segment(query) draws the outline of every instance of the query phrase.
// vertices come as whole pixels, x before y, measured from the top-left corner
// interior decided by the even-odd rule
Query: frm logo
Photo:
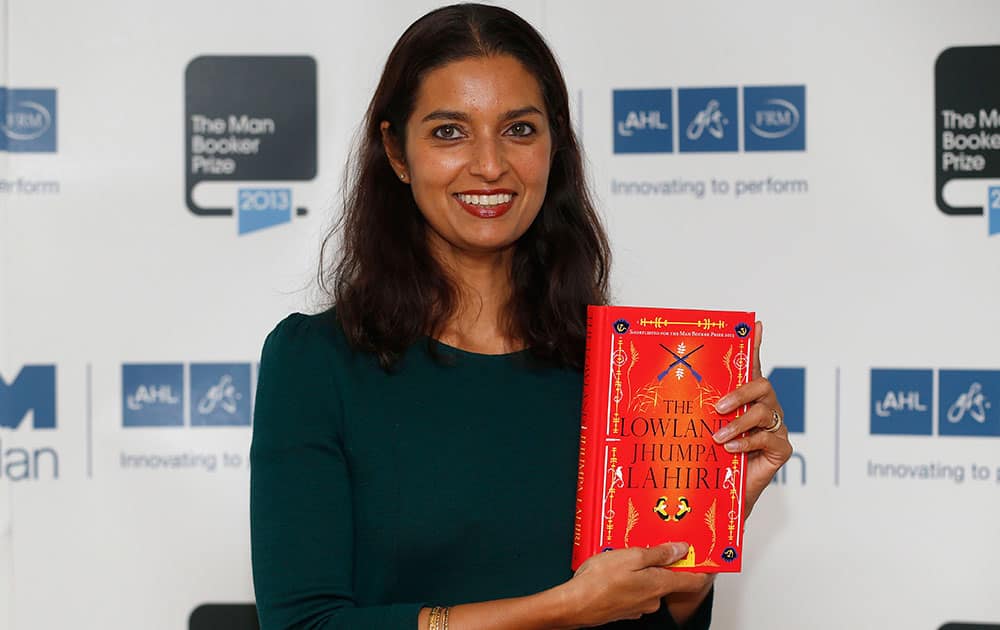
[[[0,87],[0,113],[3,117],[0,123],[0,150],[12,152],[37,153],[54,153],[57,147],[56,89],[19,89]]]
[[[122,408],[123,428],[148,427],[182,427],[188,422],[190,426],[249,426],[251,422],[251,363],[193,363],[188,366],[177,364],[123,364],[122,369]],[[190,391],[190,404],[186,404],[186,391]]]

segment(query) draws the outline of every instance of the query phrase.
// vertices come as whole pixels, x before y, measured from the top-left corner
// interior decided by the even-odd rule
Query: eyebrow
[[[424,117],[420,122],[426,122],[436,120],[457,120],[463,122],[470,122],[470,116],[466,113],[454,110],[435,110]],[[499,121],[507,121],[527,115],[532,114],[543,115],[542,111],[533,106],[527,106],[516,109],[507,111],[499,117]]]

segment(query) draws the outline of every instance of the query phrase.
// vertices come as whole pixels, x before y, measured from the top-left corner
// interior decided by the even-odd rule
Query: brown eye
[[[509,128],[508,133],[515,136],[522,137],[531,135],[535,133],[535,129],[531,124],[524,122],[519,122],[514,124]]]
[[[458,128],[453,125],[446,125],[435,128],[431,134],[436,138],[448,140],[458,138],[460,135]]]

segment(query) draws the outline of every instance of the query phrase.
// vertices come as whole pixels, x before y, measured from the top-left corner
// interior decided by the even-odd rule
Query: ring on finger
[[[772,423],[768,426],[762,430],[773,433],[778,431],[782,425],[783,421],[781,414],[776,410],[772,410]]]

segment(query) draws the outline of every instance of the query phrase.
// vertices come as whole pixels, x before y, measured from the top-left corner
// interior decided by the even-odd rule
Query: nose
[[[476,140],[470,162],[470,173],[481,177],[487,181],[494,181],[500,178],[506,171],[508,167],[504,152],[504,148],[501,140],[497,138],[487,137],[488,138]]]

